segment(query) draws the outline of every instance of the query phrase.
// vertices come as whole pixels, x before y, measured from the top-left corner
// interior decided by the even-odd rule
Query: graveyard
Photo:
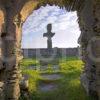
[[[21,92],[20,100],[59,100],[63,99],[64,100],[68,99],[69,100],[80,100],[80,98],[83,100],[94,100],[96,99],[88,95],[86,95],[86,93],[83,88],[81,83],[80,82],[80,78],[82,71],[83,73],[83,68],[84,64],[78,55],[78,51],[73,53],[74,50],[72,48],[71,55],[69,52],[69,56],[65,54],[62,50],[60,54],[58,50],[52,48],[53,43],[52,42],[52,38],[55,34],[56,33],[52,33],[52,24],[48,24],[47,27],[47,33],[45,33],[44,32],[43,37],[47,37],[47,47],[44,52],[40,49],[36,49],[35,56],[32,57],[32,53],[31,56],[25,56],[27,55],[27,51],[25,55],[25,51],[23,57],[23,59],[20,64],[20,69],[22,72],[22,79],[20,84]],[[29,55],[33,52],[29,52],[28,52]],[[41,50],[38,52],[36,51]],[[30,50],[32,51],[32,49]],[[77,93],[76,91],[77,89]]]
[[[29,89],[30,95],[28,95],[30,99],[31,100],[63,100],[61,99],[66,100],[68,97],[68,100],[80,100],[80,97],[83,100],[95,100],[95,99],[91,97],[86,95],[86,93],[83,88],[81,83],[80,82],[80,76],[83,70],[83,63],[79,58],[75,57],[69,57],[67,58],[61,58],[58,65],[57,67],[56,65],[56,70],[55,68],[54,70],[52,66],[55,66],[51,64],[51,66],[50,68],[50,65],[46,66],[45,67],[47,68],[40,69],[39,64],[39,62],[35,59],[24,59],[21,63],[21,67],[23,72],[21,73],[26,74],[30,75],[29,76]],[[25,98],[22,94],[22,99],[20,100],[25,100]],[[36,67],[37,65],[37,68],[33,68]],[[31,67],[31,68],[29,67],[30,65]],[[59,66],[59,68],[57,68],[58,67]]]

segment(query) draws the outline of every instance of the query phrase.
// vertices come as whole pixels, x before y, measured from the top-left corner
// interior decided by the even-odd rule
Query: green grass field
[[[83,68],[84,65],[82,61],[75,57],[67,57],[69,58],[64,58],[59,60],[59,65],[61,70],[57,73],[60,73],[62,76],[63,77],[59,80],[55,80],[54,83],[59,85],[58,86],[59,88],[53,91],[45,92],[43,92],[39,91],[38,86],[38,85],[41,81],[48,82],[50,81],[48,80],[43,80],[40,75],[41,72],[39,70],[33,71],[35,70],[28,69],[28,66],[32,65],[36,65],[39,66],[39,64],[38,60],[34,59],[23,59],[22,63],[21,61],[21,65],[22,73],[24,74],[28,74],[30,76],[29,81],[29,88],[30,96],[30,100],[94,100],[91,97],[87,96],[85,91],[83,87],[81,85],[80,80],[80,76],[82,72]],[[52,71],[53,70],[49,71],[51,75],[53,73],[55,72]],[[20,99],[23,100],[27,100],[25,99]],[[46,72],[44,73],[48,73],[48,71]]]

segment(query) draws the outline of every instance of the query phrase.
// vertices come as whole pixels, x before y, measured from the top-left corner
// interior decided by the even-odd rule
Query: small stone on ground
[[[42,83],[39,87],[40,91],[46,92],[47,91],[52,91],[56,89],[57,89],[58,86],[57,85],[52,83],[48,84]]]
[[[60,79],[62,76],[59,74],[41,74],[41,76],[43,79],[52,80]]]

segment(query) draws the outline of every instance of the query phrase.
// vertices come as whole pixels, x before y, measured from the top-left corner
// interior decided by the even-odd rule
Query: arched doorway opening
[[[43,95],[45,96],[41,97],[43,96],[40,96],[39,100],[43,98],[44,100],[51,97],[51,99],[55,98],[55,96],[53,95],[58,95],[60,94],[62,95],[60,96],[58,96],[58,100],[59,100],[62,98],[67,98],[68,93],[71,100],[70,94],[71,96],[71,92],[76,90],[76,89],[81,92],[80,95],[81,94],[80,96],[72,97],[75,99],[81,98],[81,96],[85,99],[85,98],[89,98],[85,95],[83,95],[84,93],[84,91],[81,86],[79,78],[82,71],[82,61],[77,58],[77,52],[74,58],[74,56],[69,57],[71,58],[64,59],[66,58],[61,58],[59,63],[57,63],[61,68],[61,70],[57,70],[57,72],[55,72],[52,68],[48,70],[48,68],[46,64],[47,70],[45,71],[44,72],[45,68],[41,70],[43,71],[40,71],[40,68],[37,73],[33,71],[35,69],[36,72],[37,70],[36,66],[37,67],[42,66],[42,69],[43,67],[43,65],[39,64],[37,58],[36,61],[36,63],[33,62],[35,61],[33,58],[34,58],[34,54],[32,54],[32,49],[34,53],[34,51],[32,48],[36,49],[35,51],[37,50],[36,48],[40,49],[41,48],[47,48],[46,44],[46,40],[44,41],[42,41],[43,37],[43,33],[47,32],[46,31],[46,29],[45,29],[48,23],[52,23],[53,25],[53,32],[58,33],[56,37],[55,35],[55,39],[53,43],[53,47],[58,47],[58,49],[62,47],[60,46],[64,46],[61,48],[76,47],[77,49],[78,43],[77,42],[80,34],[80,30],[79,30],[77,13],[75,12],[66,12],[65,8],[61,9],[57,6],[50,6],[48,5],[44,7],[39,7],[41,8],[35,11],[33,11],[33,12],[26,21],[23,26],[22,47],[23,45],[24,49],[24,57],[29,58],[31,58],[31,59],[28,63],[27,61],[28,60],[24,59],[24,63],[25,63],[25,62],[29,64],[27,67],[25,64],[23,64],[21,65],[25,67],[26,66],[27,68],[28,69],[24,69],[24,72],[29,75],[31,75],[31,79],[30,83],[32,87],[31,86],[31,91],[38,93],[38,92],[42,93],[38,89],[42,90],[42,92],[44,91],[48,92],[49,95],[45,95],[45,92]],[[65,73],[64,75],[65,79],[63,81],[58,81],[60,87],[64,86],[65,87],[57,89],[59,92],[57,94],[50,95],[48,90],[50,85],[51,87],[54,86],[54,89],[57,85],[57,82],[55,87],[55,82],[55,81],[48,84],[45,83],[45,81],[47,81],[45,78],[44,79],[40,79],[36,78],[37,80],[37,82],[33,79],[34,82],[32,82],[32,78],[35,76],[34,73],[38,76],[40,77],[41,77],[41,75],[39,76],[38,73],[39,71],[39,74],[44,73],[44,78],[45,77],[45,72],[47,77],[48,74],[55,74],[58,79],[58,75],[60,75],[55,73]],[[34,95],[34,92],[33,94],[33,98],[38,98],[39,95]],[[66,84],[71,84],[73,85],[73,89],[72,86],[66,87]],[[69,88],[73,90],[70,91],[69,92],[67,91],[69,90],[63,88],[65,88]],[[62,94],[61,93],[61,91],[65,91],[65,95]],[[72,48],[70,52],[74,52]],[[70,75],[73,78],[71,79],[70,80]],[[69,80],[69,82],[64,81],[65,80]],[[77,84],[75,85],[74,86],[74,81]],[[50,80],[48,79],[48,81],[53,81],[54,80]],[[35,86],[37,85],[35,84],[39,84],[39,86]],[[79,95],[77,94],[75,94],[75,91],[74,93],[75,95]],[[64,45],[61,43],[64,42]],[[48,71],[52,71],[49,73],[48,72]],[[77,44],[73,44],[76,42]],[[64,53],[63,50],[62,53]],[[29,39],[27,38],[30,37]],[[58,42],[61,41],[60,43]],[[56,44],[58,43],[59,45]],[[29,49],[30,47],[30,50],[27,49]],[[69,46],[68,44],[69,42]],[[67,43],[67,47],[66,45]],[[26,48],[26,52],[25,50]],[[28,70],[28,74],[27,72]],[[40,80],[40,84],[39,82]],[[53,83],[54,85],[52,85]],[[36,35],[37,34],[39,35]],[[73,83],[70,83],[71,82]],[[80,89],[77,89],[78,88]]]
[[[76,11],[72,12],[67,12],[65,8],[60,9],[60,7],[58,6],[52,6],[48,5],[45,7],[42,6],[40,9],[33,11],[33,12],[27,19],[24,23],[23,25],[22,32],[22,48],[47,48],[46,38],[43,38],[43,33],[45,33],[47,31],[46,26],[47,28],[47,24],[51,23],[52,25],[52,31],[56,33],[54,38],[53,41],[53,49],[54,47],[63,48],[71,48],[79,46],[77,42],[81,32],[80,31],[79,27],[78,22],[77,12]],[[30,37],[27,35],[31,35],[32,37],[28,38]],[[42,40],[39,42],[38,42],[41,38]],[[71,33],[72,35],[72,36],[70,35]],[[37,38],[38,36],[38,40]],[[26,43],[23,43],[24,42]],[[29,44],[31,45],[28,45]]]

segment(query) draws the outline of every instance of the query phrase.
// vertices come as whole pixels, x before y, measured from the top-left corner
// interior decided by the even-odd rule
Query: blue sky
[[[45,33],[47,32],[46,27],[48,23],[52,23],[52,32],[56,33],[54,34],[56,35],[52,38],[53,46],[54,47],[66,48],[71,47],[77,47],[78,45],[77,41],[80,34],[81,33],[79,27],[77,20],[77,13],[75,12],[68,12],[64,9],[65,8],[61,9],[57,6],[51,6],[47,5],[46,7],[41,7],[40,9],[33,11],[33,12],[27,19],[23,25],[22,34],[23,35],[22,38],[22,48],[46,48],[47,46],[47,38],[45,37],[43,37],[43,33]]]

